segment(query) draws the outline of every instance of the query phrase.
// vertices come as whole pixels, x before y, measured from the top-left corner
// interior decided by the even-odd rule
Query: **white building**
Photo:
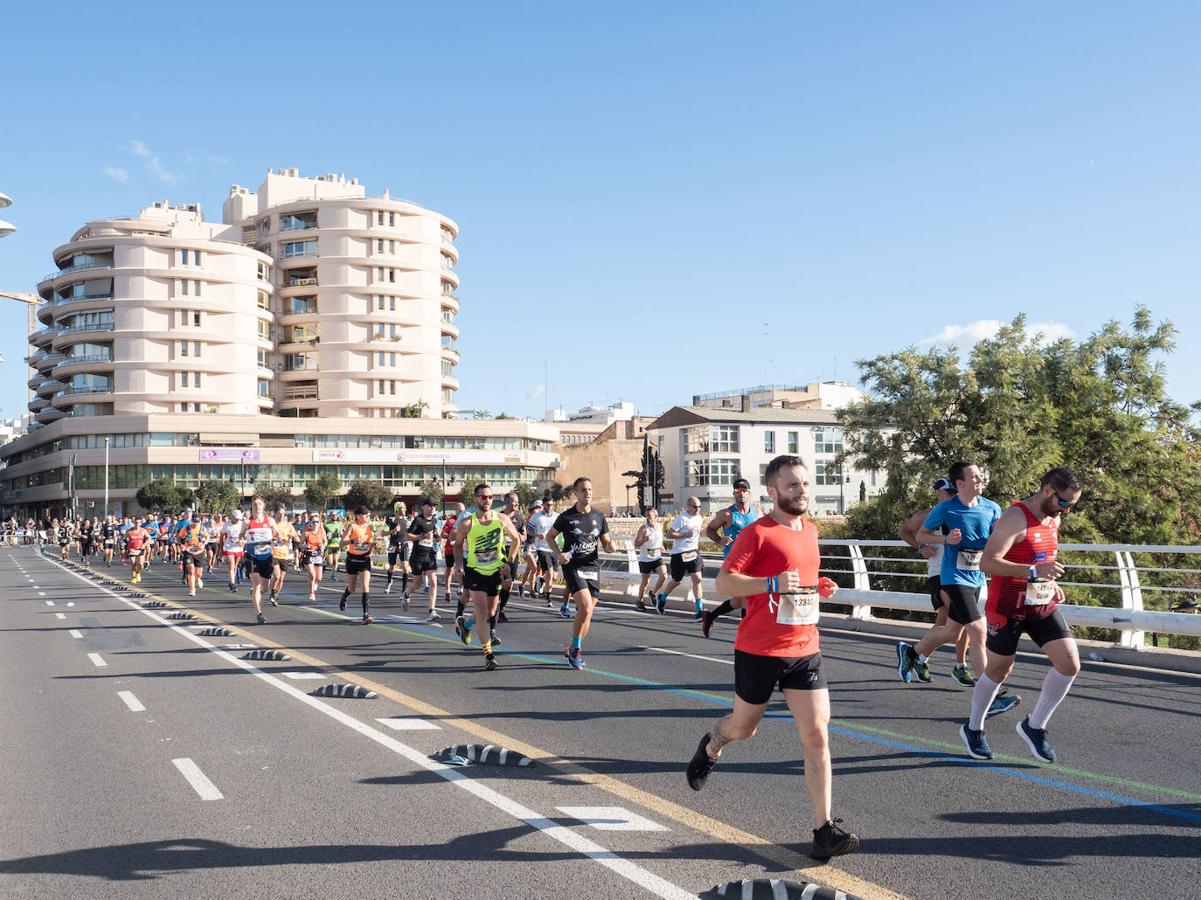
[[[745,411],[758,408],[815,409],[835,410],[864,399],[864,394],[848,382],[840,381],[827,381],[796,385],[770,384],[693,396],[692,405],[715,409],[731,409]]]
[[[766,498],[763,477],[769,460],[784,453],[802,457],[811,476],[810,508],[814,515],[839,515],[861,498],[873,496],[884,490],[884,473],[839,467],[834,460],[842,450],[842,431],[832,410],[757,408],[748,411],[677,405],[648,425],[647,432],[658,448],[666,474],[661,505],[680,509],[689,497],[697,496],[706,515],[733,502],[733,481],[742,476],[751,481],[753,498]]]

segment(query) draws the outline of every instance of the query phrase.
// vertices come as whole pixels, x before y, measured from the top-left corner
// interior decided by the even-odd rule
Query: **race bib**
[[[142,552],[141,549],[131,549],[127,551],[130,558],[135,558],[140,556]]]
[[[371,547],[371,543],[360,541],[356,541],[351,546],[352,552],[356,555],[365,555],[370,553]]]
[[[814,625],[818,623],[820,617],[819,596],[815,588],[802,588],[798,593],[778,594],[778,603],[776,620],[778,624],[791,626],[798,625]]]
[[[252,544],[252,555],[263,557],[269,555],[271,552],[271,544],[267,542],[257,542]]]
[[[680,554],[681,560],[686,563],[694,561],[698,555],[698,551],[692,550],[694,551],[686,551]]]
[[[495,547],[479,550],[475,555],[476,560],[481,563],[488,563],[495,562],[498,558],[498,549]]]
[[[1023,598],[1023,604],[1027,606],[1044,606],[1056,599],[1056,584],[1052,581],[1041,581],[1039,582],[1028,582]]]
[[[963,549],[958,552],[957,556],[956,567],[961,570],[966,571],[979,571],[982,551],[978,549]]]
[[[577,570],[575,574],[580,580],[589,581],[598,581],[599,573],[597,570]]]

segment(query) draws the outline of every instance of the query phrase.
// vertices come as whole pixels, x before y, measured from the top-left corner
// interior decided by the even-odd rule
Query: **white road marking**
[[[82,632],[76,629],[70,629],[69,633],[72,637],[76,639],[80,639],[83,637]]]
[[[55,613],[56,618],[61,620],[65,620],[66,619],[66,615],[62,613]]]
[[[88,657],[96,667],[107,667],[108,663],[97,653],[89,653]]]
[[[375,720],[393,730],[401,731],[408,730],[441,730],[441,726],[425,719],[417,718],[409,718],[396,717],[392,718],[379,718]]]
[[[325,679],[329,676],[319,672],[297,672],[290,671],[281,673],[283,676],[292,680],[320,680]]]
[[[644,646],[639,649],[649,650],[666,654],[682,656],[695,659],[734,666],[734,661],[692,654],[674,650],[649,646]]]
[[[623,877],[653,894],[671,900],[695,900],[696,895],[566,827],[562,826],[489,787],[477,782],[457,769],[428,758],[423,752],[408,746],[251,664],[219,649],[202,638],[130,600],[104,588],[99,589],[105,593],[204,648],[367,738],[405,758],[417,766],[433,772],[452,784],[499,809],[574,851]],[[84,576],[69,572],[84,581]]]
[[[32,584],[32,588],[36,590],[39,589],[40,586],[36,584]]]
[[[179,758],[171,760],[202,800],[210,801],[224,799],[223,795],[216,787],[190,758]]]
[[[49,606],[53,606],[55,605],[54,601],[50,600],[46,600],[45,603]],[[39,592],[40,595],[45,596],[45,592]]]
[[[131,712],[142,712],[146,709],[142,703],[138,700],[132,692],[128,691],[119,691],[118,696],[124,703]]]
[[[650,832],[671,830],[665,826],[631,812],[623,807],[612,807],[574,806],[572,807],[556,807],[559,811],[570,817],[599,830],[618,831],[637,831]]]

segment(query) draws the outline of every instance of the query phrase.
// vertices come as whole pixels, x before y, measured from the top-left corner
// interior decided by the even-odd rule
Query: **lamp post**
[[[109,454],[110,438],[107,434],[104,439],[104,448],[105,452],[104,461],[104,469],[105,473],[104,482],[104,516],[106,521],[109,513]]]

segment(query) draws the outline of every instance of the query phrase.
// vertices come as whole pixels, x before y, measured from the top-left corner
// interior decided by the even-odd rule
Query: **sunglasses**
[[[1072,509],[1080,501],[1067,501],[1055,491],[1055,495],[1060,509]]]

